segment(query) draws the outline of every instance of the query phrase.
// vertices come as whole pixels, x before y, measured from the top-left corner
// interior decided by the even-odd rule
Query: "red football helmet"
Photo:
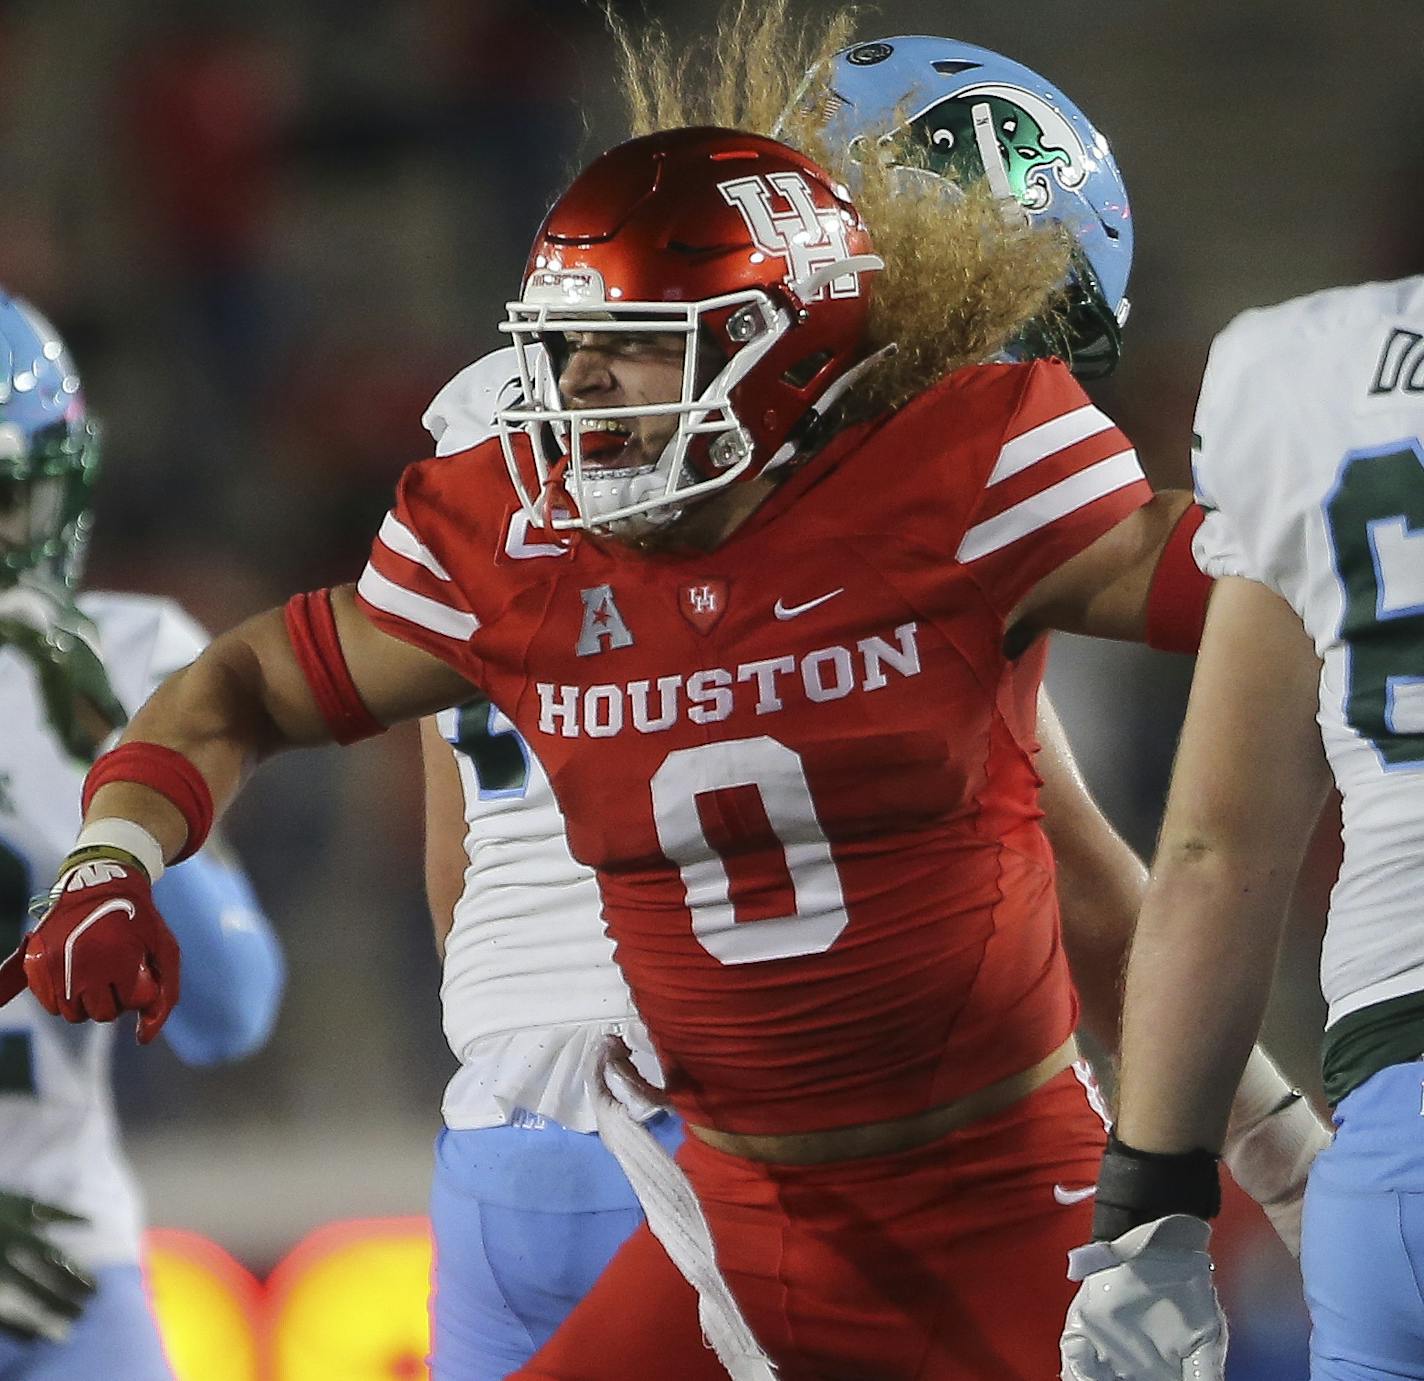
[[[703,127],[659,133],[622,144],[593,162],[555,205],[534,241],[520,301],[508,304],[504,329],[518,346],[525,397],[495,414],[512,477],[526,512],[553,527],[597,527],[636,533],[672,520],[690,500],[785,463],[795,454],[807,424],[846,389],[864,360],[870,273],[884,266],[845,187],[813,161],[771,138]],[[686,340],[681,396],[663,403],[616,407],[568,407],[554,381],[566,332],[680,333]],[[677,430],[656,463],[625,469],[584,465],[583,429],[654,414],[677,416]],[[523,434],[531,442],[538,482],[532,484],[514,439]],[[554,355],[552,371],[540,358],[542,344]]]

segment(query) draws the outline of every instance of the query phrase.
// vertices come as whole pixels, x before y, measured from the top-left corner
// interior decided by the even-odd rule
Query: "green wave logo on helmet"
[[[1024,88],[986,82],[937,101],[906,120],[887,140],[899,139],[908,131],[914,147],[924,150],[927,170],[966,184],[983,176],[985,171],[975,136],[972,111],[979,104],[987,105],[1013,196],[1033,215],[1047,210],[1053,201],[1055,185],[1069,191],[1083,185],[1089,171],[1087,151],[1071,125],[1050,104]]]

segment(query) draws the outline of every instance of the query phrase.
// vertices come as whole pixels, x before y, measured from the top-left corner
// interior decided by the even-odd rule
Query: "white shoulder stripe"
[[[448,573],[429,550],[418,539],[412,531],[398,520],[393,512],[387,512],[378,534],[378,539],[393,552],[422,566],[442,581],[449,581],[450,577]]]
[[[1113,427],[1113,421],[1091,404],[1084,404],[1078,408],[1037,426],[1004,444],[986,486],[993,486],[1019,473],[1042,460],[1083,440]]]
[[[980,559],[1143,477],[1135,452],[1130,448],[1094,464],[969,529],[956,552],[956,560],[964,564]]]
[[[368,563],[357,585],[357,592],[375,608],[429,630],[454,639],[468,640],[481,625],[476,617],[410,591],[389,580]]]

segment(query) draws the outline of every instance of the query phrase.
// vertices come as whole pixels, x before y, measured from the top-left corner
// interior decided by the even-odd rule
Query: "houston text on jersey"
[[[733,712],[736,695],[754,695],[757,715],[781,713],[787,694],[814,704],[838,700],[858,691],[875,691],[888,685],[887,668],[904,677],[918,676],[921,669],[915,621],[898,626],[889,639],[875,635],[855,642],[854,650],[843,646],[820,648],[800,656],[786,655],[739,664],[734,671],[721,666],[656,678],[656,706],[654,710],[651,679],[586,686],[537,682],[540,733],[565,737],[613,737],[629,729],[644,734],[668,730],[682,718],[701,725],[726,720]]]

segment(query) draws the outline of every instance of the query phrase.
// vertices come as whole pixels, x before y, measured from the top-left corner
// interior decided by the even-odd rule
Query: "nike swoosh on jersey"
[[[1063,1206],[1070,1206],[1084,1201],[1094,1196],[1098,1190],[1096,1185],[1075,1189],[1071,1189],[1056,1183],[1053,1187],[1053,1194],[1056,1202]]]
[[[75,944],[84,933],[106,915],[119,911],[125,912],[130,920],[136,915],[136,909],[132,902],[118,898],[112,898],[98,906],[82,921],[74,929],[66,939],[64,951],[65,995],[67,1000],[72,998],[72,961]]]
[[[773,609],[775,617],[779,620],[785,620],[792,619],[823,604],[844,592],[844,586],[800,605],[786,606],[779,597]]]

